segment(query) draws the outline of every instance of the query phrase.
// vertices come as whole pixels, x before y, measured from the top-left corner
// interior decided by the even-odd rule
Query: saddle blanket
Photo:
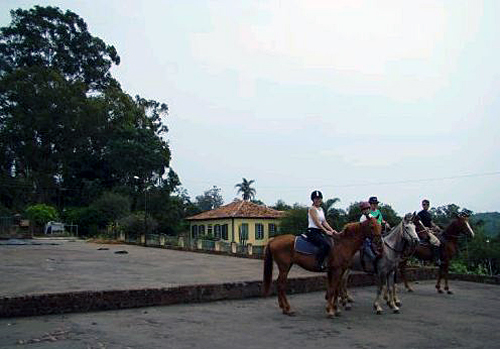
[[[310,242],[305,235],[306,234],[301,234],[303,235],[296,236],[295,241],[295,246],[294,244],[295,251],[305,254],[310,255],[315,255],[319,252],[319,248]]]

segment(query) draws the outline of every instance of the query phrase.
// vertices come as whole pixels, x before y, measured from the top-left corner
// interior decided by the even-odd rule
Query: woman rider
[[[324,212],[321,206],[323,197],[321,192],[316,190],[311,195],[311,199],[313,202],[312,206],[308,210],[308,228],[307,232],[308,240],[310,241],[320,249],[317,257],[318,269],[320,271],[325,271],[325,266],[323,265],[325,258],[329,253],[330,245],[325,236],[324,233],[330,236],[339,233],[333,230],[326,220]]]

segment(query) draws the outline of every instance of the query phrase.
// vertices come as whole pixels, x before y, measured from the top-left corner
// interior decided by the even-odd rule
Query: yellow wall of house
[[[190,221],[190,235],[192,232],[192,226],[195,225],[199,226],[204,225],[204,233],[208,235],[208,226],[212,225],[212,236],[215,232],[215,225],[217,224],[221,225],[228,224],[228,239],[222,241],[230,242],[234,241],[240,244],[240,230],[243,224],[248,224],[248,239],[245,243],[257,246],[262,246],[266,244],[269,239],[269,224],[275,224],[277,230],[279,227],[279,219],[264,219],[242,218],[233,218],[235,219],[227,218],[229,219],[211,220]],[[256,224],[259,223],[263,225],[263,230],[264,234],[263,239],[256,240]],[[233,228],[233,221],[234,223],[234,231]],[[234,240],[233,239],[233,231],[234,233]]]

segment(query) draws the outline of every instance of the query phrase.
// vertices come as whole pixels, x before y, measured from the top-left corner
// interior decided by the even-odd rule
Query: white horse
[[[375,271],[373,267],[374,263],[367,258],[366,254],[362,254],[364,260],[362,265],[362,263],[359,251],[354,255],[352,262],[351,269],[374,273],[377,285],[377,294],[373,306],[377,314],[382,314],[382,309],[380,302],[381,295],[385,287],[385,298],[387,303],[394,313],[398,313],[401,302],[397,297],[395,283],[395,273],[400,262],[410,256],[418,245],[419,239],[413,221],[414,213],[408,213],[399,224],[390,231],[387,235],[383,237],[383,254],[377,261]],[[354,301],[349,295],[347,291],[347,282],[350,271],[347,269],[343,276],[341,297],[341,302],[347,310],[350,309],[350,303]],[[364,263],[367,267],[365,271]]]

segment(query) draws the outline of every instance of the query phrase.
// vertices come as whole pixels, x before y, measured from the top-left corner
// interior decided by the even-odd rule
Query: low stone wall
[[[0,298],[0,317],[11,317],[32,316],[78,312],[85,312],[177,304],[242,299],[261,296],[262,281],[251,281],[247,282],[241,282],[217,284],[193,285],[165,288],[126,290],[90,291],[32,295]],[[311,276],[313,277],[293,278],[289,279],[287,285],[287,293],[292,294],[326,290],[326,276]],[[408,269],[408,276],[410,280],[422,280],[436,277],[436,270],[432,268],[424,268],[420,269]],[[374,284],[373,276],[362,273],[355,273],[350,276],[349,287],[369,286]],[[274,281],[272,288],[274,295],[276,286]]]

